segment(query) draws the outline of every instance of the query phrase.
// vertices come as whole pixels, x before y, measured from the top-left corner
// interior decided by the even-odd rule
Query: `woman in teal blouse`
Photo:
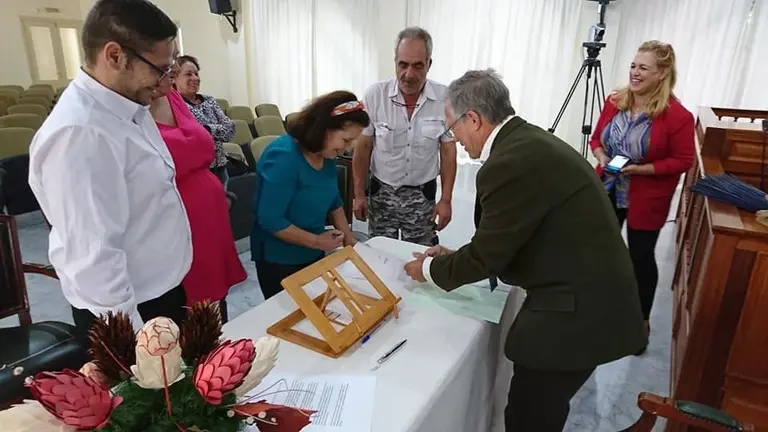
[[[264,297],[268,299],[280,292],[282,279],[324,257],[325,253],[344,245],[353,245],[355,240],[344,212],[337,181],[336,157],[345,151],[369,124],[370,120],[362,104],[353,93],[338,91],[317,98],[304,108],[287,126],[288,133],[278,138],[265,148],[257,164],[258,184],[253,206],[255,221],[251,237],[251,251]],[[329,219],[336,230],[325,230],[326,224]]]

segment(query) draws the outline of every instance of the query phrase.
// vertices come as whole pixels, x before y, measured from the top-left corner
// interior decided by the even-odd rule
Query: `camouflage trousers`
[[[368,200],[368,224],[369,236],[383,236],[428,246],[438,245],[438,240],[433,212],[435,207],[436,179],[421,186],[406,186],[395,188],[372,177],[370,185],[370,191]]]

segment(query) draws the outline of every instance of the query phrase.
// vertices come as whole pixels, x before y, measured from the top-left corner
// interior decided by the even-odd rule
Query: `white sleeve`
[[[139,329],[144,324],[138,312],[133,287],[129,278],[123,242],[130,211],[125,176],[125,147],[103,133],[84,126],[70,126],[59,130],[36,144],[34,168],[40,174],[39,185],[46,204],[45,215],[58,234],[66,258],[56,266],[56,271],[70,280],[75,294],[82,304],[74,307],[86,308],[97,316],[111,310],[124,312],[131,318],[134,328]]]
[[[423,276],[428,283],[434,284],[434,281],[431,275],[430,270],[431,263],[433,259],[433,257],[426,257],[423,262],[422,267]]]
[[[376,84],[368,88],[363,98],[363,103],[367,112],[369,116],[370,120],[369,126],[363,129],[362,135],[367,136],[373,136],[375,132],[374,126],[376,119],[374,114],[376,110],[376,94],[380,86]]]

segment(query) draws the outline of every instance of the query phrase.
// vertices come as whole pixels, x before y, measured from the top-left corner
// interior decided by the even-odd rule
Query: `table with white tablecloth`
[[[404,298],[399,304],[399,319],[390,318],[375,332],[367,343],[354,346],[338,359],[329,358],[292,343],[282,341],[275,373],[307,374],[376,375],[376,385],[372,432],[472,432],[503,431],[503,414],[511,373],[511,363],[503,357],[503,340],[523,300],[522,290],[511,288],[501,324],[497,325],[456,314],[440,308],[409,306],[407,294],[397,287],[389,286],[391,290]],[[224,325],[224,336],[230,338],[248,337],[254,339],[266,334],[267,328],[298,308],[286,291],[276,296]],[[377,237],[367,242],[371,247],[405,259],[421,246],[387,238]],[[385,351],[403,339],[409,340],[402,350],[375,372],[370,371],[373,362]]]

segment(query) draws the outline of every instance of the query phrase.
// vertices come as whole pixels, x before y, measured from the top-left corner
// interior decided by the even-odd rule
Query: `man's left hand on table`
[[[410,277],[418,282],[422,283],[426,282],[423,272],[423,263],[426,257],[426,255],[422,253],[414,253],[413,255],[416,259],[406,264],[404,268],[409,277]]]

